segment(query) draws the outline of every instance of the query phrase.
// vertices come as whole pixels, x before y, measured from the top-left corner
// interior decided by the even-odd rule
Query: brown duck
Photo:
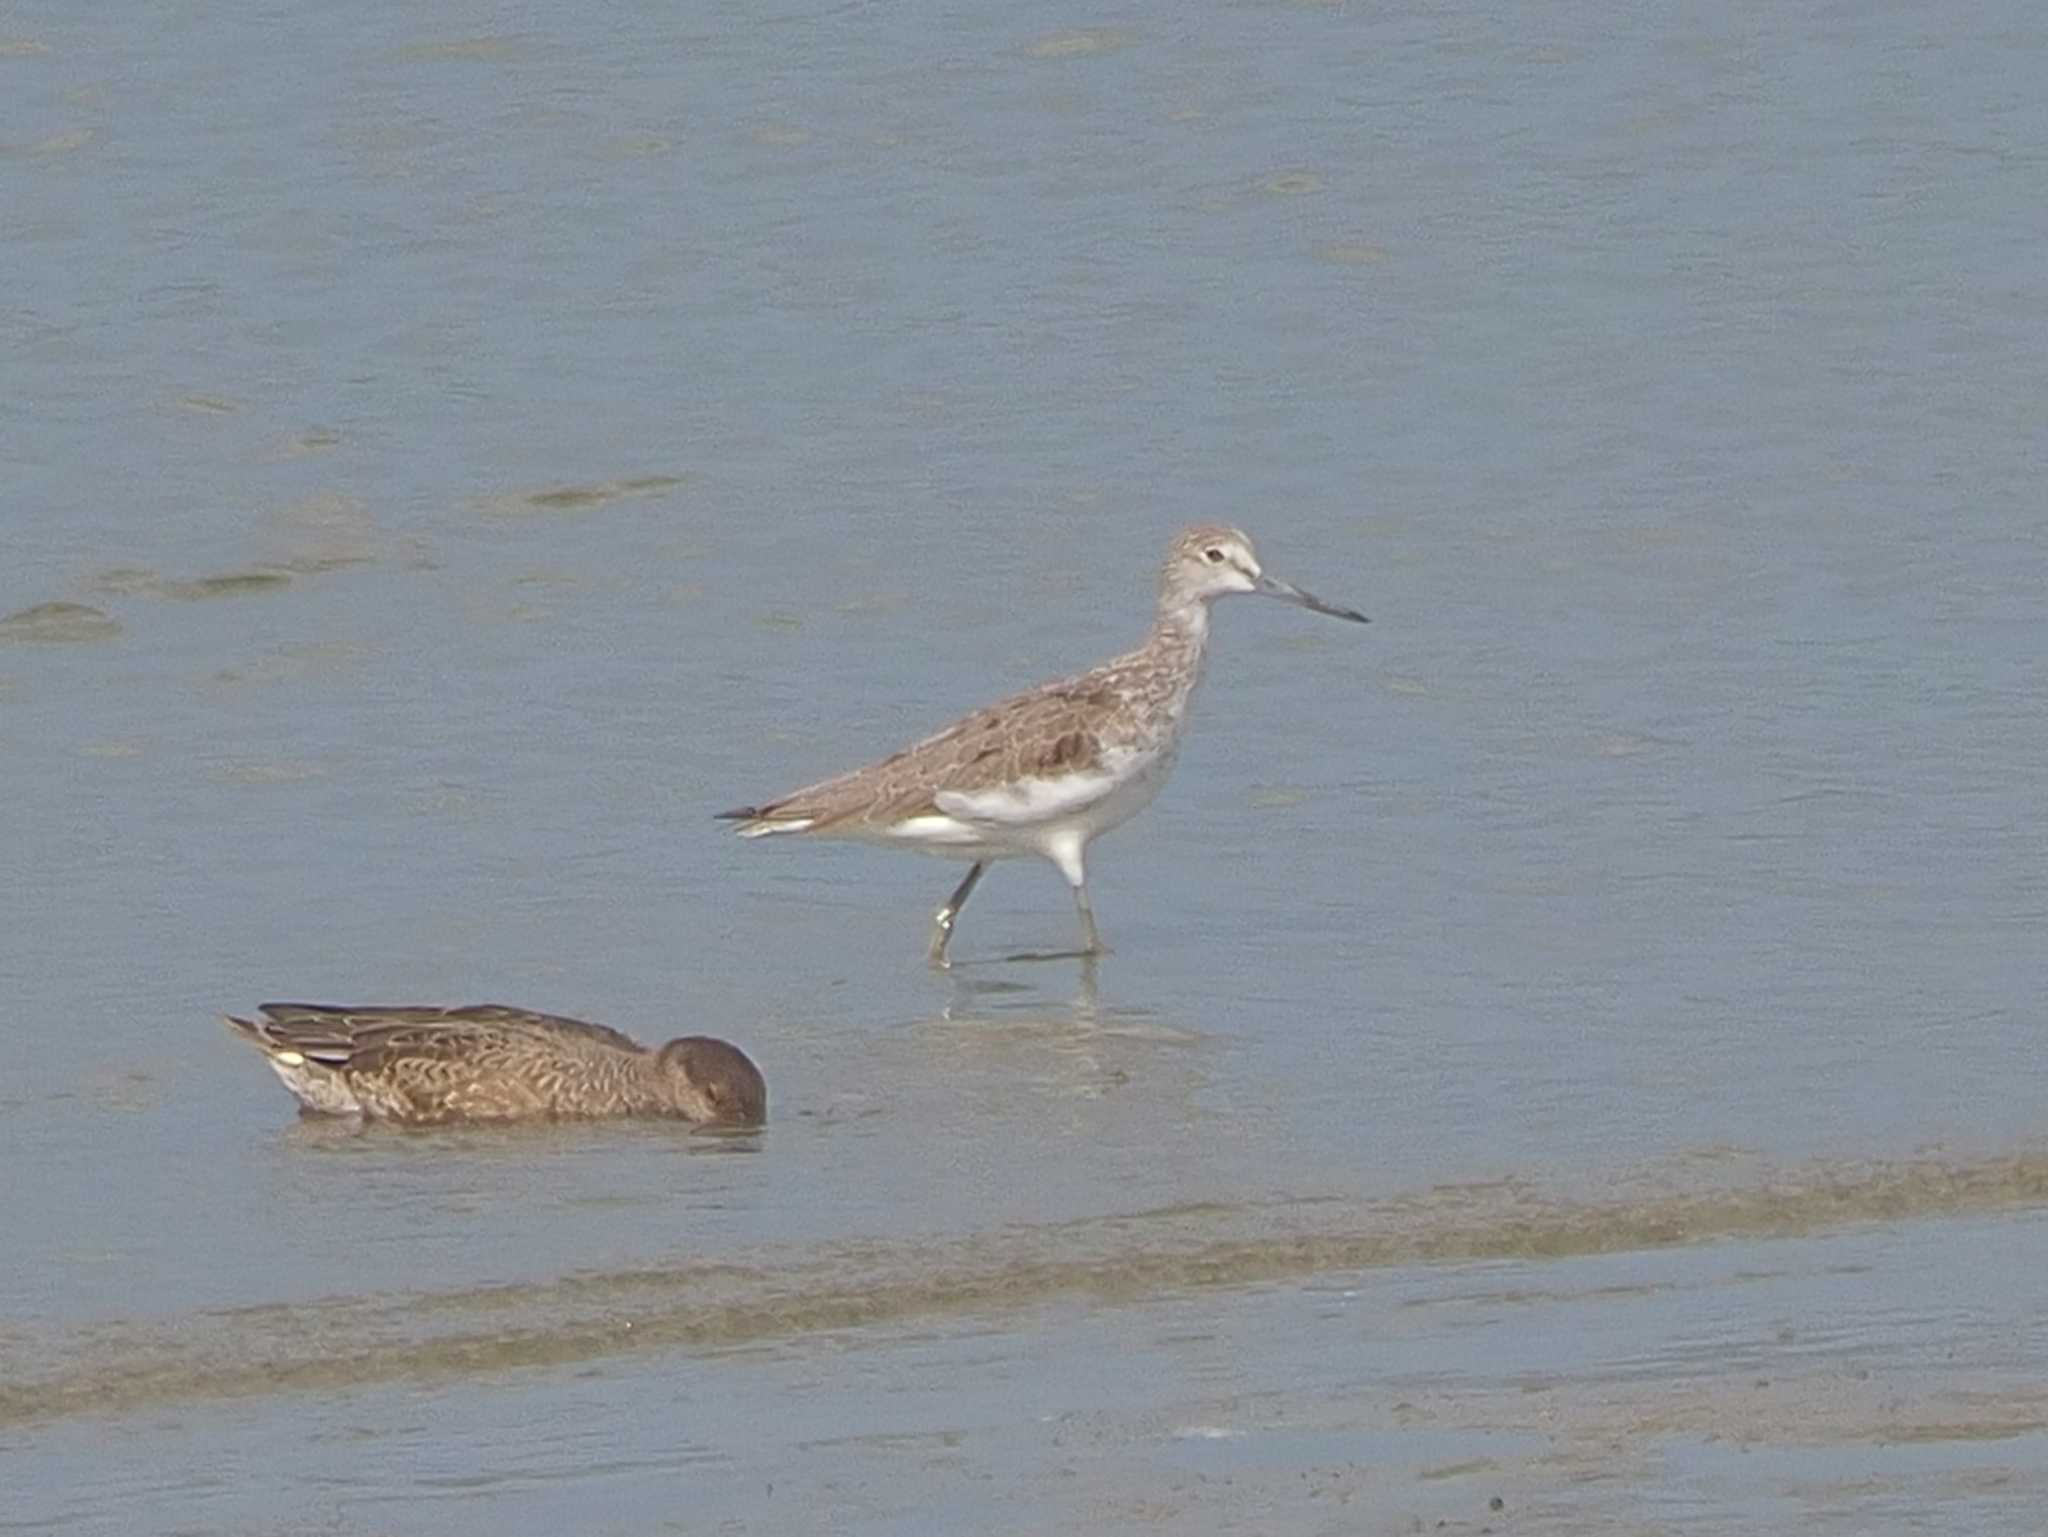
[[[285,1086],[311,1111],[421,1125],[525,1119],[643,1116],[679,1118],[697,1124],[752,1126],[765,1120],[767,1086],[747,1055],[726,1041],[701,1035],[675,1039],[653,1052],[619,1031],[580,1020],[494,1004],[453,1007],[260,1004],[260,1020],[225,1016],[231,1029],[262,1051]]]

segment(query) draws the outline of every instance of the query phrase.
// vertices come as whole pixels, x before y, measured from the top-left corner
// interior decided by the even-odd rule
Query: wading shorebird
[[[555,1118],[672,1117],[699,1124],[752,1126],[765,1120],[767,1088],[755,1064],[738,1048],[714,1037],[683,1037],[652,1052],[619,1031],[579,1020],[491,1004],[455,1008],[268,1003],[259,1006],[260,1020],[224,1016],[231,1029],[262,1051],[279,1078],[308,1111],[417,1125]]]
[[[1202,675],[1211,601],[1235,593],[1261,594],[1362,624],[1366,617],[1264,574],[1247,534],[1223,525],[1200,525],[1181,531],[1168,549],[1153,626],[1138,648],[1075,676],[1049,682],[986,707],[887,758],[765,803],[718,814],[749,838],[787,833],[897,845],[970,861],[970,869],[935,916],[929,962],[942,969],[957,916],[992,860],[1033,854],[1053,862],[1070,885],[1082,925],[1084,956],[1104,951],[1086,890],[1085,852],[1092,839],[1129,819],[1152,800],[1172,768],[1189,701]]]

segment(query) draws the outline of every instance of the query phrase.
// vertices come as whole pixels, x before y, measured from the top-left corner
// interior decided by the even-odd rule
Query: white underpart
[[[1034,855],[1054,863],[1072,886],[1085,882],[1084,851],[1089,841],[1134,816],[1156,796],[1172,765],[1172,751],[1125,750],[1108,752],[1099,768],[1019,781],[974,791],[939,791],[933,798],[939,811],[870,832],[875,841],[906,845],[939,855],[979,860]]]
[[[290,1092],[309,1108],[323,1113],[341,1115],[359,1115],[363,1113],[361,1103],[339,1074],[308,1062],[303,1055],[295,1051],[285,1051],[268,1057],[271,1067]]]
[[[1050,777],[1018,780],[973,791],[939,790],[932,799],[941,811],[964,822],[1011,828],[1030,828],[1086,814],[1115,793],[1120,781],[1113,767],[1106,764],[1101,769],[1081,770]]]
[[[739,837],[750,839],[784,833],[795,833],[804,831],[812,825],[813,818],[785,821],[763,821],[743,826],[739,831]]]

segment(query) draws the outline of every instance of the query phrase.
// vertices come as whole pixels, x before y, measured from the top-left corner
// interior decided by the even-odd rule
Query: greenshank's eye
[[[1221,564],[1225,558],[1224,552],[1220,548],[1212,547],[1204,551],[1204,559],[1213,564]]]

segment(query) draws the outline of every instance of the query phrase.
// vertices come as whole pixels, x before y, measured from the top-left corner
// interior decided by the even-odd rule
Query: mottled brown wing
[[[392,1018],[402,1010],[298,1003],[263,1003],[257,1007],[264,1020],[259,1028],[262,1038],[272,1046],[288,1048],[331,1066],[346,1066],[355,1049],[358,1029],[368,1021]]]
[[[643,1050],[639,1043],[620,1032],[591,1022],[498,1004],[484,1004],[449,1007],[409,1005],[361,1005],[343,1006],[297,1003],[266,1003],[258,1007],[268,1022],[267,1034],[320,1061],[346,1060],[373,1038],[381,1039],[404,1026],[420,1031],[445,1030],[458,1037],[483,1028],[579,1041],[631,1051]]]
[[[878,762],[806,788],[768,805],[749,809],[752,819],[811,822],[806,831],[822,831],[854,821],[885,824],[936,811],[935,795],[943,791],[974,792],[1007,783],[1097,767],[1107,747],[1128,734],[1120,695],[1101,677],[1091,674],[1068,682],[1035,689],[979,710],[929,737]]]
[[[506,1029],[582,1041],[630,1052],[639,1052],[647,1049],[631,1036],[610,1027],[572,1017],[555,1015],[498,1004],[480,1004],[451,1009],[444,1012],[449,1020],[494,1025]]]
[[[312,1003],[273,1002],[258,1005],[260,1011],[276,1030],[294,1035],[325,1031],[338,1036],[345,1036],[364,1026],[399,1022],[429,1023],[446,1018],[452,1011],[442,1007],[409,1005],[332,1005]]]

